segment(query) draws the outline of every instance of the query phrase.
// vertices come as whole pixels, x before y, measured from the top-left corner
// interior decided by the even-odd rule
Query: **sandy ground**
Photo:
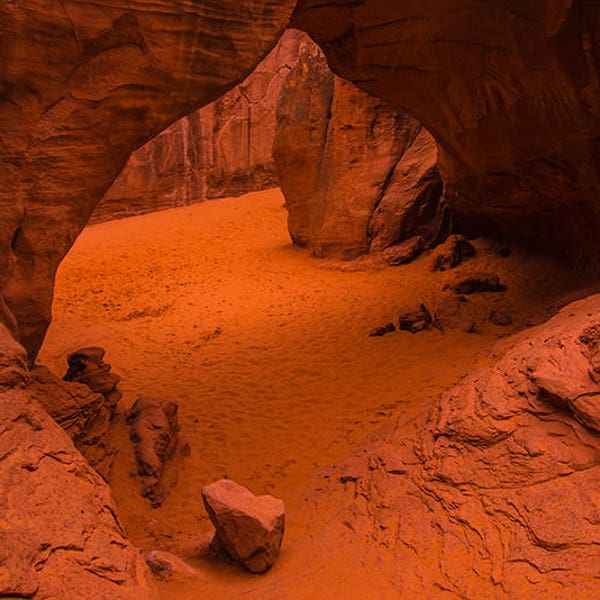
[[[272,493],[287,502],[287,532],[280,560],[269,574],[256,578],[229,564],[190,560],[203,573],[201,579],[160,585],[162,598],[201,598],[264,597],[259,590],[275,573],[280,576],[297,565],[307,524],[302,508],[302,493],[311,474],[348,454],[367,433],[399,412],[418,410],[422,400],[447,388],[472,367],[490,360],[486,351],[498,338],[524,326],[526,317],[574,284],[564,273],[540,259],[515,252],[506,260],[491,252],[483,253],[461,268],[495,270],[508,285],[508,292],[485,301],[509,306],[516,318],[513,327],[502,328],[489,324],[478,334],[430,331],[418,334],[397,332],[380,339],[366,335],[374,327],[396,319],[399,312],[422,302],[435,307],[454,272],[431,274],[429,254],[406,266],[348,273],[289,244],[280,190],[273,190],[92,226],[84,231],[58,272],[53,322],[38,361],[63,374],[66,354],[85,345],[103,345],[114,371],[122,376],[122,413],[140,395],[161,395],[179,403],[182,434],[192,449],[163,508],[153,510],[140,495],[132,453],[121,414],[114,429],[119,451],[111,482],[127,534],[139,547],[167,549],[189,557],[212,530],[199,498],[202,486],[226,475],[258,493]],[[308,591],[298,590],[297,598],[311,597]]]

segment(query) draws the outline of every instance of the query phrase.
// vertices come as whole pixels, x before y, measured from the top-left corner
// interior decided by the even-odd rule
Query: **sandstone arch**
[[[333,69],[343,77],[413,113],[435,135],[440,146],[440,165],[450,205],[463,227],[527,240],[559,251],[580,268],[597,268],[600,251],[596,227],[600,219],[600,100],[598,66],[600,8],[596,0],[553,0],[541,4],[535,0],[473,3],[468,0],[389,1],[381,0],[336,0],[326,3],[310,0],[293,1],[247,0],[241,4],[124,0],[89,3],[83,0],[0,2],[0,120],[0,165],[4,184],[1,190],[0,258],[5,266],[0,276],[0,316],[34,357],[49,319],[55,269],[132,151],[176,119],[222,94],[248,73],[274,44],[287,24],[307,31],[323,48]]]
[[[3,184],[0,188],[0,289],[4,300],[0,305],[0,318],[11,328],[33,358],[37,352],[50,319],[54,275],[58,265],[86,223],[95,206],[125,164],[131,152],[180,117],[217,98],[245,77],[275,44],[285,28],[295,4],[294,0],[246,0],[237,4],[223,0],[209,3],[182,1],[107,0],[100,3],[71,0],[61,2],[1,0],[0,9],[0,169]]]

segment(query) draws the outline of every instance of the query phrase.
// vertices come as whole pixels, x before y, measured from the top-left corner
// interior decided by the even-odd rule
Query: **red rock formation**
[[[315,538],[315,549],[321,557],[335,551],[337,564],[354,566],[338,578],[324,574],[321,562],[316,570],[302,570],[303,589],[318,589],[318,581],[327,580],[329,596],[344,597],[357,581],[377,575],[377,589],[381,597],[444,597],[448,595],[468,598],[597,597],[600,587],[600,497],[596,491],[600,482],[600,458],[598,452],[600,429],[600,296],[596,295],[568,306],[546,324],[518,335],[506,352],[506,341],[497,351],[506,353],[496,364],[473,373],[460,384],[437,399],[417,417],[405,417],[376,434],[357,455],[325,473],[330,484],[314,498],[314,532],[324,524],[325,530]]]
[[[105,195],[92,216],[92,222],[184,205],[214,197],[231,196],[278,185],[271,150],[274,138],[277,102],[284,82],[297,57],[299,45],[307,35],[301,32],[290,30],[285,32],[278,44],[245,81],[216,101],[177,122],[132,154],[124,170]]]
[[[336,0],[325,3],[315,0],[299,0],[291,25],[308,31],[324,51],[333,71],[373,94],[387,100],[416,116],[436,138],[440,147],[440,168],[446,187],[445,195],[460,224],[479,233],[487,231],[536,242],[566,255],[581,268],[599,266],[600,244],[596,231],[600,218],[600,87],[598,83],[600,44],[600,7],[596,1],[554,0],[514,0],[481,4],[465,0],[410,2]]]
[[[319,48],[308,39],[304,44],[299,62],[290,73],[278,107],[278,123],[273,149],[280,184],[285,195],[289,214],[288,227],[294,243],[309,247],[316,256],[335,256],[353,258],[370,250],[377,251],[420,234],[430,237],[442,188],[436,166],[436,145],[430,134],[415,120],[386,103],[363,92],[351,84],[333,76]]]
[[[108,188],[124,166],[132,152],[170,124],[224,94],[247,75],[275,44],[287,24],[295,2],[291,0],[244,0],[240,2],[176,3],[159,0],[151,4],[140,0],[92,3],[67,1],[50,3],[40,0],[0,2],[0,177],[0,265],[0,289],[5,302],[18,324],[18,336],[32,357],[36,354],[49,321],[55,270]]]
[[[256,496],[248,489],[228,479],[223,479],[202,488],[202,499],[210,519],[215,527],[215,544],[222,546],[230,557],[251,572],[260,573],[267,571],[273,564],[279,554],[285,527],[285,509],[283,501],[270,495]]]
[[[39,404],[69,435],[75,446],[91,466],[107,481],[109,477],[116,450],[109,440],[110,424],[115,412],[115,405],[102,394],[93,392],[88,386],[81,383],[63,381],[43,367],[32,368],[31,379],[27,389],[29,396]]]
[[[155,597],[147,568],[141,556],[124,537],[109,488],[85,461],[66,434],[39,405],[31,392],[22,386],[27,378],[25,350],[13,341],[4,328],[0,326],[0,490],[0,513],[3,519],[0,532],[0,596],[12,598],[89,598],[129,600],[151,599]]]

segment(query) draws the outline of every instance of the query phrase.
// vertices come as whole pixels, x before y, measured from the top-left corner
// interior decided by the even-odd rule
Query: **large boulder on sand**
[[[230,557],[250,571],[260,573],[269,569],[278,556],[284,532],[285,511],[284,502],[269,495],[256,496],[246,488],[232,481],[224,479],[202,488],[202,498],[209,516],[216,529],[215,536]]]

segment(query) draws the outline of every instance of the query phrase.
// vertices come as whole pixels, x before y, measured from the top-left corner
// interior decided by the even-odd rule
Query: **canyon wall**
[[[133,151],[178,119],[217,99],[245,78],[276,43],[287,25],[306,30],[321,47],[335,73],[412,114],[432,133],[439,146],[439,169],[445,185],[445,197],[460,227],[478,234],[488,233],[526,240],[567,257],[577,269],[597,270],[600,261],[599,208],[600,87],[598,81],[598,3],[591,0],[525,0],[474,4],[468,0],[405,2],[335,0],[326,4],[312,0],[245,0],[241,3],[175,4],[160,0],[150,9],[144,0],[119,0],[109,3],[0,1],[0,116],[3,126],[0,132],[0,205],[1,318],[35,357],[50,318],[53,280],[56,268]]]
[[[598,449],[600,438],[600,295],[571,304],[545,324],[517,335],[494,348],[495,363],[472,373],[452,389],[418,409],[416,417],[408,412],[369,438],[355,455],[325,471],[306,506],[314,535],[305,552],[312,559],[296,570],[302,574],[297,581],[288,576],[284,585],[274,583],[273,597],[288,598],[285,590],[302,585],[316,596],[353,597],[353,590],[370,581],[382,598],[596,598],[600,589],[600,460]],[[313,556],[336,555],[336,561],[314,561]]]
[[[246,80],[218,100],[179,120],[132,154],[126,166],[94,211],[90,221],[95,222],[193,203],[211,198],[237,195],[278,185],[271,151],[275,129],[277,102],[288,73],[296,62],[300,44],[307,39],[306,34],[289,29],[275,47]]]
[[[234,4],[223,0],[206,3],[128,0],[95,3],[69,1],[50,3],[44,0],[0,0],[0,202],[0,289],[3,299],[0,317],[11,327],[33,358],[37,353],[50,320],[54,277],[58,265],[90,217],[94,209],[134,151],[178,119],[219,98],[246,77],[279,40],[295,6],[295,0],[243,0]]]
[[[447,201],[459,225],[478,234],[488,233],[521,239],[560,253],[579,269],[598,269],[600,260],[600,238],[595,234],[600,218],[600,132],[599,41],[598,28],[600,7],[596,1],[552,0],[541,3],[536,0],[476,3],[466,0],[436,0],[399,2],[336,0],[325,3],[314,0],[299,0],[291,25],[309,32],[326,54],[332,71],[413,114],[435,137],[440,147],[439,162]]]
[[[435,141],[418,121],[386,102],[370,95],[332,74],[319,47],[308,39],[303,45],[299,60],[288,76],[277,107],[277,123],[273,151],[279,182],[286,199],[289,232],[294,243],[310,248],[315,256],[349,259],[370,251],[377,251],[417,236],[424,237],[423,246],[437,238],[436,217],[442,191],[442,183],[437,170],[437,150]]]

